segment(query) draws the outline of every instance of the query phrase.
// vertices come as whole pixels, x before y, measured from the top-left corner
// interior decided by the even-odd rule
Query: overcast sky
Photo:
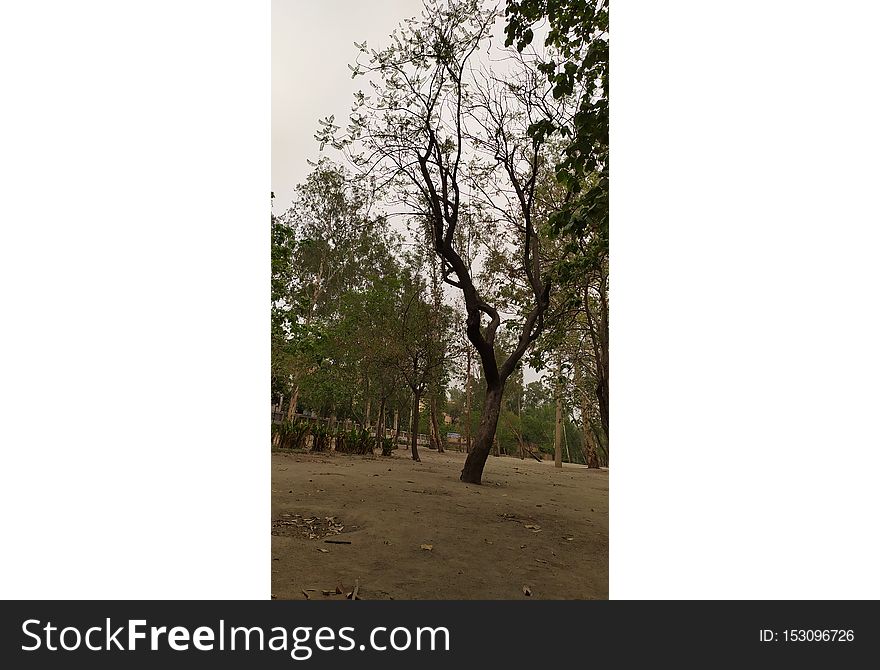
[[[353,101],[353,93],[364,84],[361,80],[352,80],[347,64],[353,63],[357,53],[353,43],[367,41],[370,47],[384,46],[390,34],[404,18],[418,15],[422,8],[422,0],[272,0],[272,189],[276,196],[275,211],[287,209],[296,184],[303,181],[309,170],[306,159],[316,159],[319,145],[314,139],[319,119],[334,114],[337,120],[346,120]]]

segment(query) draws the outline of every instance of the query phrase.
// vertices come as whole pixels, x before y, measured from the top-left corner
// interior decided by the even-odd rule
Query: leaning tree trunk
[[[468,455],[460,477],[461,481],[468,483],[481,484],[481,478],[483,469],[492,447],[500,413],[503,390],[503,383],[498,386],[487,386],[484,408],[471,450]]]
[[[419,423],[419,410],[420,394],[413,391],[413,402],[411,416],[410,436],[412,459],[415,461],[420,462],[417,443],[418,439]]]

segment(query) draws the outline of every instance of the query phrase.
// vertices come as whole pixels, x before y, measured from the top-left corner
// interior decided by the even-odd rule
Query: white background
[[[270,8],[268,2],[155,2],[148,4],[93,2],[5,3],[0,10],[0,281],[3,320],[0,332],[0,513],[2,520],[0,598],[268,598],[270,586],[268,406],[269,374]],[[878,380],[878,168],[876,11],[867,3],[712,3],[616,3],[612,18],[612,344],[611,597],[616,598],[878,598]]]

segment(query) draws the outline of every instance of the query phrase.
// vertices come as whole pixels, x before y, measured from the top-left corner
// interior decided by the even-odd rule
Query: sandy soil
[[[489,457],[481,486],[463,484],[457,479],[466,455],[455,452],[437,453],[423,448],[421,463],[415,463],[402,448],[391,457],[352,456],[339,454],[272,453],[272,591],[277,599],[305,599],[304,589],[312,599],[344,599],[344,595],[325,596],[321,591],[351,591],[357,580],[361,599],[525,599],[523,587],[527,585],[533,599],[606,599],[608,595],[608,473],[566,464],[561,471],[551,463],[510,457]],[[327,543],[327,539],[351,544]]]

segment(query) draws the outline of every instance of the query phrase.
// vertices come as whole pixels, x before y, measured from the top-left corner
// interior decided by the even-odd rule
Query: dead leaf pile
[[[272,535],[281,536],[296,536],[307,539],[319,539],[341,533],[344,529],[344,525],[338,521],[335,516],[323,517],[305,517],[299,514],[284,513],[272,523]]]

